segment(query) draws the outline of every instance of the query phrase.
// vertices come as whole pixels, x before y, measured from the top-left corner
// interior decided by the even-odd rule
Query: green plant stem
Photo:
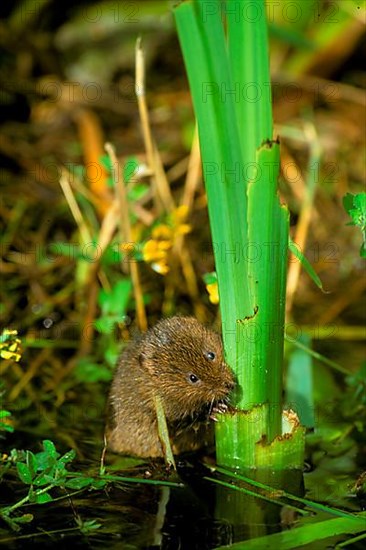
[[[25,504],[30,501],[29,493],[28,495],[16,503],[10,506],[5,507],[1,509],[0,508],[1,514],[7,515]],[[35,491],[35,495],[38,496],[47,492],[52,489],[55,485],[56,484],[51,484],[46,487]]]

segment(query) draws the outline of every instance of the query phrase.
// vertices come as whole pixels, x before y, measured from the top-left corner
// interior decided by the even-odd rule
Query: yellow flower
[[[166,257],[166,242],[162,241],[163,242],[152,239],[149,239],[143,246],[142,252],[143,258],[146,262],[150,262],[160,260]]]
[[[179,235],[183,235],[188,233],[191,232],[191,225],[187,224],[180,224],[182,225],[178,225],[176,229],[176,233]]]
[[[209,298],[210,302],[214,304],[218,304],[219,302],[219,298],[217,281],[206,285],[206,288],[209,294]]]
[[[162,275],[166,275],[169,271],[169,267],[166,262],[166,259],[164,259],[159,262],[155,262],[151,264],[152,269],[158,273]]]
[[[21,359],[21,341],[17,336],[18,332],[15,330],[4,329],[0,339],[0,356],[5,359],[11,359],[17,362]]]
[[[151,234],[153,239],[160,240],[171,241],[173,236],[173,233],[172,228],[165,224],[160,224],[156,226],[153,229]]]
[[[168,259],[168,252],[172,247],[177,236],[189,233],[191,230],[191,225],[184,223],[188,213],[188,208],[185,206],[180,206],[174,210],[167,218],[166,223],[161,223],[155,226],[151,232],[151,238],[143,244],[142,254],[144,261],[150,263],[152,268],[157,272],[163,275],[167,274],[169,270]]]
[[[186,218],[188,214],[188,207],[185,205],[181,205],[173,210],[171,214],[172,219],[173,223],[178,223],[181,221],[185,221]]]
[[[175,234],[179,235],[188,234],[191,230],[191,225],[186,223],[185,223],[188,213],[188,208],[186,205],[182,205],[177,208],[173,210],[170,217],[172,226]]]

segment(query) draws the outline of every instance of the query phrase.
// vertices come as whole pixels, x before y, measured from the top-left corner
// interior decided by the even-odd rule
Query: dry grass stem
[[[90,352],[92,345],[94,330],[93,323],[95,319],[97,311],[97,307],[98,285],[96,279],[98,277],[103,288],[110,289],[110,284],[103,270],[99,270],[100,261],[90,262],[87,276],[87,301],[86,312],[84,318],[84,327],[88,327],[88,338],[83,338],[83,332],[80,340],[79,355],[82,356],[86,355]],[[65,170],[62,170],[60,181],[61,186],[71,211],[80,231],[81,237],[84,245],[92,242],[92,238],[90,234],[74,195]],[[110,242],[117,227],[118,213],[116,204],[112,204],[104,217],[99,235],[99,240],[98,245],[101,251],[100,258]]]
[[[293,240],[302,251],[305,250],[311,219],[316,185],[310,185],[310,179],[305,189],[305,196],[304,196],[300,213]],[[286,311],[287,315],[291,312],[298,283],[301,271],[301,263],[298,261],[291,263],[288,270],[287,283],[286,306]],[[306,122],[304,130],[306,140],[309,145],[310,152],[314,148],[319,147],[319,141],[313,124],[307,123]]]
[[[193,202],[195,193],[198,187],[202,177],[201,160],[199,141],[198,129],[196,124],[189,161],[188,167],[181,204],[187,206],[189,211],[192,209]]]
[[[135,91],[137,99],[140,118],[147,159],[148,164],[153,173],[151,179],[154,190],[153,194],[156,208],[159,214],[164,210],[170,211],[173,207],[173,201],[170,190],[169,184],[166,178],[161,176],[163,171],[165,177],[164,171],[159,169],[159,161],[156,154],[156,148],[153,141],[149,120],[148,108],[147,107],[145,89],[145,69],[144,56],[141,44],[141,39],[138,39],[136,45],[136,70]]]
[[[178,180],[184,176],[187,172],[188,168],[190,155],[187,155],[174,164],[171,168],[167,169],[166,174],[169,182],[173,182]]]
[[[32,362],[28,370],[24,371],[19,365],[13,365],[19,378],[18,384],[17,382],[10,392],[8,397],[10,401],[15,401],[23,390],[24,390],[34,399],[33,390],[32,392],[30,382],[37,374],[39,369],[43,363],[47,361],[48,357],[53,353],[53,350],[49,348],[44,348],[37,356]]]
[[[70,209],[72,214],[79,229],[83,244],[85,245],[91,243],[92,239],[78,204],[76,200],[69,181],[67,171],[62,168],[60,180],[60,184]]]
[[[175,207],[175,203],[170,190],[170,186],[161,158],[160,154],[156,145],[155,141],[153,141],[154,152],[153,163],[152,167],[156,177],[157,188],[163,203],[164,209],[168,212],[172,211]]]
[[[314,89],[320,94],[325,101],[340,101],[345,100],[362,106],[366,106],[366,94],[364,90],[352,85],[341,82],[337,82],[317,76],[313,76],[308,74],[297,75],[296,84],[309,93],[314,93]],[[286,85],[293,82],[293,76],[281,73],[276,73],[276,81],[284,85]]]
[[[110,158],[113,168],[112,172],[114,181],[119,213],[119,220],[121,243],[125,242],[132,243],[132,237],[126,189],[121,177],[121,172],[120,165],[115,153],[114,147],[110,143],[106,143],[105,147],[106,151]],[[147,331],[147,320],[139,274],[138,263],[132,257],[131,260],[127,265],[130,272],[133,288],[134,296],[136,303],[136,310],[139,329],[142,331]]]
[[[205,321],[205,308],[202,304],[199,289],[195,272],[189,252],[184,240],[184,235],[179,235],[174,243],[173,252],[179,259],[184,277],[186,282],[188,292],[192,300],[196,317],[203,322]],[[196,126],[191,152],[188,165],[188,170],[181,202],[181,206],[187,206],[188,212],[192,209],[194,196],[195,192],[200,181],[201,171],[201,161],[198,136],[198,131]]]

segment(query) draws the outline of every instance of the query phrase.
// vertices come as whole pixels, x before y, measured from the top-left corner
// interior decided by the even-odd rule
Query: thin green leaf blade
[[[320,290],[324,291],[322,283],[319,277],[310,263],[301,251],[290,237],[289,238],[288,245],[289,249],[294,256],[300,261],[305,270],[316,285]]]

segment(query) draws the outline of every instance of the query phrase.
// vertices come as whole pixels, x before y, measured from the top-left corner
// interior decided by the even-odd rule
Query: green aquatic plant
[[[258,15],[255,19],[243,16],[248,5],[245,1],[236,3],[237,10],[225,10],[219,1],[208,2],[187,0],[175,9],[177,28],[189,79],[198,126],[219,292],[225,355],[236,376],[239,388],[235,396],[236,413],[221,416],[216,429],[217,462],[233,467],[282,469],[302,467],[304,448],[304,431],[294,414],[283,412],[282,388],[285,297],[289,222],[287,208],[280,204],[277,188],[279,165],[279,141],[273,138],[273,131],[267,29],[264,0],[256,3]]]

